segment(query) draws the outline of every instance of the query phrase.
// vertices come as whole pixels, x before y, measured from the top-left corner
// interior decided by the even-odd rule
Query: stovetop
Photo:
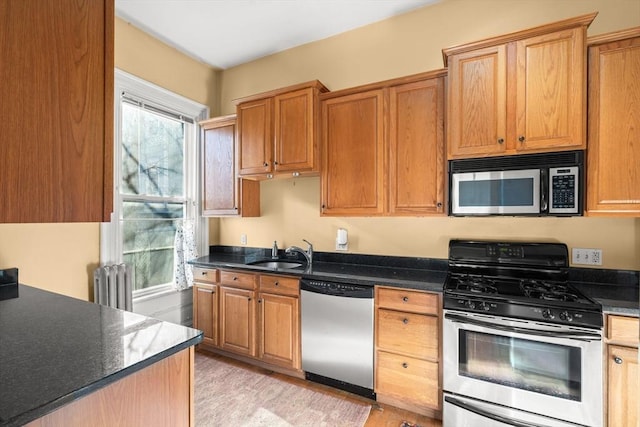
[[[444,308],[483,313],[494,315],[554,323],[592,327],[602,327],[602,308],[600,304],[584,295],[567,281],[568,273],[568,251],[566,245],[555,243],[540,243],[469,241],[452,240],[450,244],[449,273],[444,285]]]

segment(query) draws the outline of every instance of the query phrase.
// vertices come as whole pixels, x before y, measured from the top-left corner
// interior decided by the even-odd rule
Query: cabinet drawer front
[[[627,343],[631,345],[638,346],[639,342],[639,322],[638,318],[625,316],[607,315],[608,327],[607,336],[609,340]]]
[[[246,273],[231,271],[220,271],[220,283],[224,285],[240,288],[248,289],[252,290],[256,289],[257,279],[257,275],[250,273]]]
[[[392,396],[409,402],[439,410],[440,398],[438,375],[438,363],[430,362],[385,352],[379,350],[376,355],[376,393]]]
[[[213,283],[217,283],[218,270],[214,269],[209,269],[197,267],[193,267],[193,273],[194,281],[200,282]]]
[[[378,307],[383,307],[397,310],[428,314],[437,314],[440,306],[439,299],[437,294],[401,289],[393,289],[381,287],[377,287],[376,303]]]
[[[434,316],[407,313],[383,309],[378,309],[377,312],[376,322],[377,346],[382,349],[403,354],[409,355],[423,359],[438,360],[438,347],[439,337],[438,318]]]
[[[297,296],[299,295],[299,282],[298,278],[277,276],[261,275],[260,278],[260,291],[284,295]]]

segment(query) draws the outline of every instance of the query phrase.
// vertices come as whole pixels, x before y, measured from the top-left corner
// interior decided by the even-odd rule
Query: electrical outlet
[[[241,245],[247,245],[247,235],[243,233],[242,235],[241,233],[240,241]]]
[[[594,249],[572,248],[572,264],[593,265],[602,265],[602,249]]]

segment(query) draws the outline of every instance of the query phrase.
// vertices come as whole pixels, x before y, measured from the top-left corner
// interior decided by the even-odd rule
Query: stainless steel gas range
[[[451,240],[449,247],[449,272],[444,288],[443,353],[443,388],[444,392],[443,425],[449,427],[517,426],[521,427],[598,426],[603,425],[602,310],[601,305],[583,295],[568,282],[568,250],[565,244]]]

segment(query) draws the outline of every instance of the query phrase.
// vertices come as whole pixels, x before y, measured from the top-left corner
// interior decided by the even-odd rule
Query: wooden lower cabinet
[[[27,424],[28,427],[84,427],[88,425],[98,427],[125,426],[164,426],[181,427],[194,426],[194,403],[193,398],[194,376],[194,356],[192,346],[125,377],[69,403],[50,413]]]
[[[607,326],[606,364],[607,374],[606,384],[607,392],[607,415],[609,427],[638,427],[640,420],[639,408],[638,404],[640,384],[638,361],[639,325],[638,318],[625,316],[607,315]]]
[[[299,343],[299,299],[295,297],[264,293],[260,293],[259,302],[259,321],[260,325],[259,344],[259,358],[264,362],[300,370]]]
[[[219,315],[218,302],[219,288],[217,285],[218,270],[214,269],[207,269],[195,267],[193,269],[194,278],[193,295],[193,327],[203,331],[203,344],[214,346],[218,346],[218,319]]]
[[[441,417],[441,347],[440,332],[441,300],[439,294],[420,291],[377,286],[375,290],[375,374],[374,387],[378,401],[415,412],[437,418]]]
[[[203,330],[205,336],[203,343],[206,347],[245,357],[248,362],[255,361],[293,371],[300,372],[301,363],[300,354],[300,331],[299,282],[298,278],[236,271],[223,271],[219,272],[218,284],[204,283],[202,279],[194,284],[194,327]],[[204,269],[196,269],[193,276],[200,278]],[[216,270],[209,270],[209,278],[216,277],[210,272]]]
[[[255,327],[256,321],[256,293],[250,290],[233,288],[222,286],[220,290],[220,347],[224,350],[243,355],[256,357]]]

